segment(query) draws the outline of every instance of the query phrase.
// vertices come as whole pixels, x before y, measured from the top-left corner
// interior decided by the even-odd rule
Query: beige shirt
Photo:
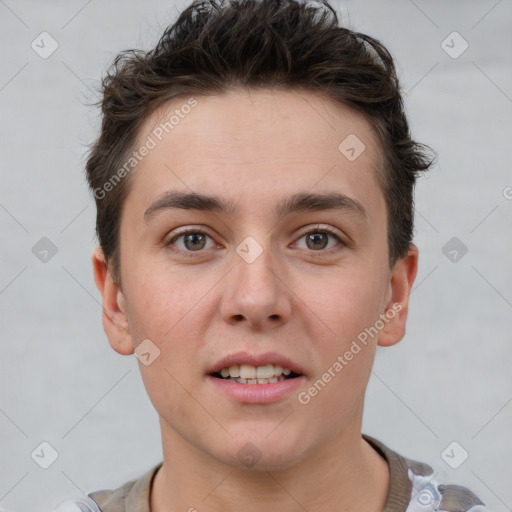
[[[413,512],[417,511],[428,512],[442,510],[453,512],[481,512],[488,511],[483,502],[471,491],[465,487],[454,485],[442,485],[433,476],[433,470],[429,465],[402,457],[379,441],[362,433],[363,438],[384,458],[388,465],[390,473],[390,484],[383,512]],[[162,461],[138,479],[126,483],[118,489],[94,492],[89,495],[99,506],[103,512],[150,512],[150,493],[153,480],[158,470],[162,465]]]

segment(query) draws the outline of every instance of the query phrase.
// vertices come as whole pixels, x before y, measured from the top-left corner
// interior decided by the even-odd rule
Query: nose
[[[293,293],[286,284],[286,270],[280,267],[272,256],[270,249],[265,249],[256,259],[246,258],[241,252],[234,257],[234,268],[226,278],[224,293],[222,297],[221,314],[226,322],[234,325],[245,321],[251,329],[259,330],[267,328],[275,328],[288,322],[291,315]]]

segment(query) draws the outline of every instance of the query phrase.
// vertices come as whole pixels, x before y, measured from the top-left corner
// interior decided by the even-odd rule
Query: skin
[[[161,353],[148,367],[138,362],[146,390],[160,417],[164,463],[155,478],[151,494],[152,512],[199,511],[335,511],[382,511],[390,483],[386,461],[361,437],[364,397],[377,345],[390,346],[400,341],[405,333],[409,294],[417,273],[418,251],[415,245],[390,270],[388,262],[386,204],[376,176],[383,162],[376,133],[360,113],[308,91],[249,90],[238,88],[221,95],[197,96],[198,104],[137,166],[122,214],[120,233],[121,261],[121,287],[115,284],[99,247],[92,256],[96,284],[103,297],[103,324],[112,348],[129,356],[144,339],[150,339]],[[271,404],[240,404],[225,396],[205,382],[205,371],[223,356],[240,351],[259,354],[270,350],[284,354],[304,367],[307,381],[299,391],[307,390],[349,348],[354,338],[398,302],[403,308],[306,406],[300,403],[295,392]],[[336,210],[296,212],[284,217],[275,216],[274,205],[296,192],[334,192],[345,194],[363,204],[367,217]],[[160,210],[145,223],[143,214],[164,190],[216,194],[232,201],[237,209],[231,214],[181,209]],[[141,144],[164,117],[186,102],[176,98],[154,113],[139,130]],[[349,134],[356,134],[367,148],[355,161],[349,161],[337,148]],[[249,235],[262,247],[263,253],[250,264],[240,257],[235,248]],[[236,455],[247,442],[254,443],[262,457],[251,469],[244,466]],[[183,226],[209,235],[202,243],[179,238],[172,247],[163,245]],[[318,227],[332,227],[344,245],[328,234],[316,247],[304,235],[318,233]]]

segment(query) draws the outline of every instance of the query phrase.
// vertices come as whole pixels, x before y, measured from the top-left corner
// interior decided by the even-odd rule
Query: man
[[[87,162],[87,178],[96,200],[99,246],[93,253],[94,278],[103,298],[103,324],[112,348],[122,354],[136,354],[146,389],[160,419],[164,460],[138,479],[117,489],[94,492],[76,508],[107,512],[250,511],[451,511],[486,510],[481,500],[467,488],[438,481],[431,466],[402,457],[377,440],[361,433],[364,398],[377,346],[396,345],[405,335],[409,296],[417,271],[419,249],[412,243],[414,183],[418,175],[433,164],[426,147],[412,140],[391,55],[377,40],[339,26],[335,12],[327,2],[312,4],[291,0],[242,0],[230,2],[198,1],[185,10],[150,53],[128,51],[119,55],[103,83],[103,126]]]

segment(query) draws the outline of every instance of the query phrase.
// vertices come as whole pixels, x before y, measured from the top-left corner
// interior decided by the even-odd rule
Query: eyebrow
[[[358,201],[344,194],[334,192],[326,193],[316,193],[298,192],[278,203],[275,209],[275,214],[281,218],[294,212],[312,211],[337,210],[358,216],[367,219],[368,215],[362,204]],[[144,221],[147,222],[152,217],[159,212],[177,208],[191,210],[208,211],[233,215],[236,210],[234,203],[218,195],[208,195],[192,192],[167,191],[157,198],[144,213]]]

